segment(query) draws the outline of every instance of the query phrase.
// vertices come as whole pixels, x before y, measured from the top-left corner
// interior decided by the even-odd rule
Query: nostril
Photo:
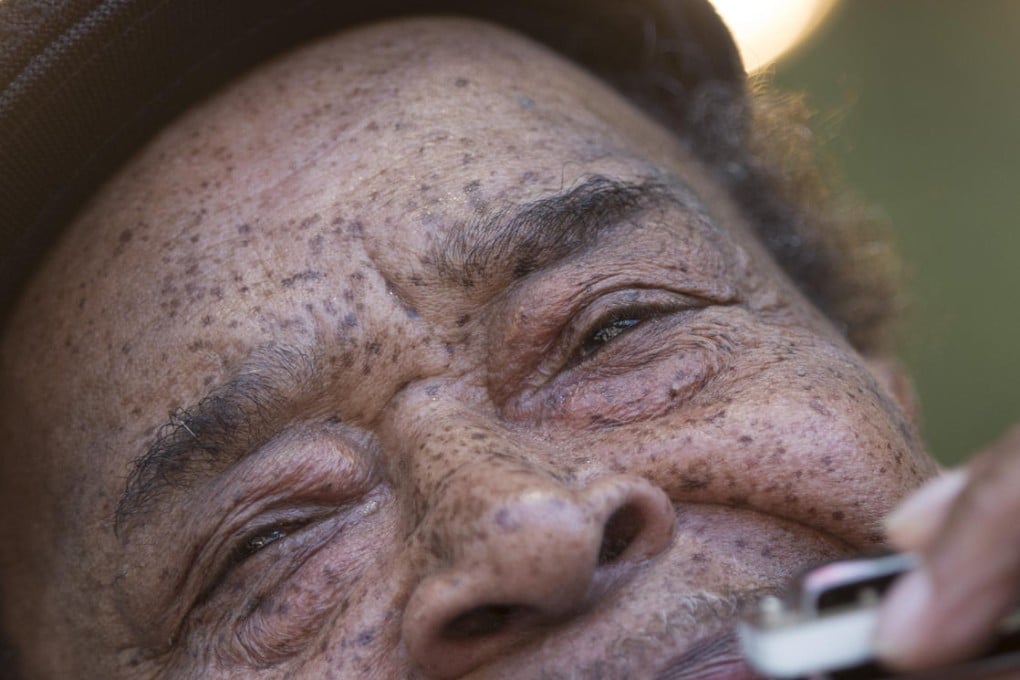
[[[443,636],[448,639],[463,639],[490,635],[495,634],[510,628],[518,627],[522,620],[534,617],[536,612],[533,608],[519,605],[497,604],[491,604],[476,607],[459,615],[446,624],[443,630]]]
[[[615,562],[627,549],[643,529],[644,521],[642,513],[635,504],[627,504],[614,511],[605,524],[598,556],[598,565],[603,566]]]

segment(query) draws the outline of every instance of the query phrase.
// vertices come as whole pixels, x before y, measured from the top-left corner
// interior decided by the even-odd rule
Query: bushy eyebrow
[[[316,374],[316,363],[308,353],[288,347],[272,346],[257,348],[232,376],[193,405],[176,410],[165,423],[158,427],[153,441],[144,454],[135,460],[115,512],[115,527],[119,530],[136,518],[152,514],[170,491],[188,487],[222,472],[252,452],[277,429],[291,408],[295,393],[305,392]]]
[[[697,200],[682,186],[653,179],[631,182],[594,175],[565,192],[525,204],[505,207],[492,214],[485,214],[453,230],[432,249],[431,258],[441,276],[462,286],[469,287],[494,279],[506,284],[592,245],[606,231],[620,226],[629,218],[658,205],[672,203],[701,211]]]

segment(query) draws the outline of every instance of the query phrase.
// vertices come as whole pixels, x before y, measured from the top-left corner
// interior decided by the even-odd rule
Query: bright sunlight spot
[[[800,43],[817,27],[835,4],[837,0],[712,0],[715,8],[733,33],[747,71],[751,72],[771,63]]]

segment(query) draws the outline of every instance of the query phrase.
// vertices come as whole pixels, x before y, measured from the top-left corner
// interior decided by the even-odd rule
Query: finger
[[[933,480],[912,495],[887,517],[885,522],[887,537],[891,544],[902,551],[918,551],[929,545],[945,523],[953,502],[966,485],[968,477],[967,468],[959,468],[947,472]]]
[[[1020,579],[1020,428],[1016,428],[971,465],[968,482],[952,504],[942,528],[922,552],[922,567],[896,584],[882,609],[876,640],[880,657],[893,667],[915,669],[928,668],[955,662],[977,653],[993,637],[999,622],[1016,604]]]

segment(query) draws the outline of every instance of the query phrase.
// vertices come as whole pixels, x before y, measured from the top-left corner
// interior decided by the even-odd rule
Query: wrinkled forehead
[[[70,230],[57,252],[57,277],[68,290],[85,287],[114,307],[146,313],[133,301],[150,294],[151,324],[196,322],[203,297],[173,294],[189,280],[242,276],[254,287],[311,279],[299,261],[311,254],[332,258],[330,269],[352,268],[355,251],[366,248],[383,252],[397,270],[413,270],[437,239],[470,217],[500,206],[539,198],[594,174],[637,178],[681,154],[678,142],[585,72],[527,39],[492,25],[461,19],[419,19],[392,22],[348,32],[296,51],[258,69],[171,125],[110,182]],[[213,299],[231,281],[206,286]],[[140,279],[125,287],[125,277]]]
[[[391,287],[437,275],[433,253],[478,217],[556,194],[598,175],[638,185],[665,171],[682,189],[723,210],[734,210],[711,196],[718,192],[674,136],[639,113],[614,92],[577,67],[524,38],[497,27],[463,19],[415,19],[375,25],[322,40],[260,67],[170,125],[110,182],[67,231],[25,296],[10,357],[33,357],[15,371],[46,370],[61,377],[59,385],[25,374],[17,382],[35,385],[31,401],[54,405],[77,393],[117,394],[125,407],[166,394],[166,403],[145,408],[163,414],[200,393],[209,381],[219,380],[256,346],[281,340],[313,343],[316,330],[306,324],[313,304],[341,320],[366,308],[378,315],[376,328],[401,329]],[[41,352],[33,338],[63,339],[61,352]],[[743,222],[734,213],[717,221],[729,228]],[[416,304],[442,304],[442,295]]]
[[[324,196],[355,209],[369,204],[384,209],[390,196],[433,187],[448,192],[464,177],[498,179],[499,169],[478,170],[474,161],[491,161],[494,156],[517,165],[534,164],[543,150],[561,152],[585,140],[590,156],[607,155],[613,125],[606,125],[604,107],[627,108],[604,91],[593,101],[592,90],[602,88],[579,69],[526,39],[496,26],[468,20],[419,19],[390,22],[342,34],[282,57],[254,72],[178,121],[151,144],[102,196],[92,213],[149,212],[186,228],[195,210],[231,209],[258,216],[292,211],[294,206],[306,206],[309,195]],[[560,140],[565,127],[571,129],[573,140]]]

